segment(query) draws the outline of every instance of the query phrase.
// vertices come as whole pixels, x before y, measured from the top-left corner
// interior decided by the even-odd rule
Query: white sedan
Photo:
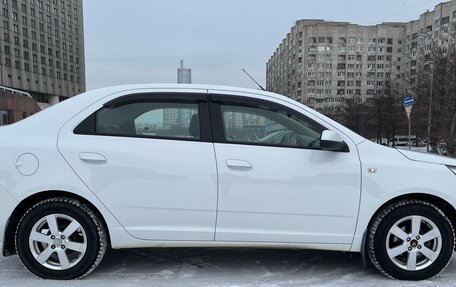
[[[429,278],[441,272],[449,262],[455,247],[456,201],[456,159],[388,148],[371,142],[330,119],[299,103],[280,95],[254,90],[213,86],[179,85],[134,85],[95,90],[72,98],[15,124],[0,128],[0,231],[4,256],[18,254],[25,267],[39,277],[53,279],[71,279],[86,276],[100,263],[107,248],[194,247],[306,248],[358,252],[384,274],[396,279],[417,280]],[[262,140],[279,132],[287,135],[286,140]]]

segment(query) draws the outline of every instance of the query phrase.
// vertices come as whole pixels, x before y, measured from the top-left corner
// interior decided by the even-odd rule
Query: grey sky
[[[106,86],[135,83],[175,83],[177,78],[176,73],[180,59],[184,59],[186,67],[192,68],[192,83],[256,87],[240,69],[244,68],[264,86],[266,62],[297,20],[307,18],[342,21],[366,25],[376,24],[385,21],[406,21],[417,19],[419,15],[442,1],[436,0],[294,0],[131,0],[84,0],[84,13],[87,84],[88,90]]]

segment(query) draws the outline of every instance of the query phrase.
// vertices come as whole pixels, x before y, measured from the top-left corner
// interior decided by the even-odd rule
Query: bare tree
[[[456,34],[446,33],[439,38],[434,37],[431,33],[424,33],[422,36],[424,48],[421,51],[419,59],[416,64],[415,75],[409,75],[406,77],[409,88],[417,98],[416,104],[413,114],[416,119],[415,123],[418,130],[422,132],[427,129],[428,123],[427,118],[431,115],[431,138],[436,139],[442,138],[447,139],[449,154],[455,155],[455,150],[456,110],[456,53],[455,44]],[[432,92],[432,102],[430,97]]]

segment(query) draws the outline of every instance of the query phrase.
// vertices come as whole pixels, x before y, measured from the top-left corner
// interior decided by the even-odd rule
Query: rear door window
[[[200,95],[182,94],[147,95],[137,94],[138,95],[125,96],[115,99],[107,103],[100,109],[92,114],[79,124],[74,130],[74,134],[87,135],[129,137],[172,139],[211,141],[210,123],[207,99]]]
[[[193,138],[194,139],[200,139],[198,108],[198,104],[178,103],[143,102],[123,105],[118,107],[110,107],[104,108],[98,111],[96,117],[96,133],[103,135],[136,136],[145,137]]]

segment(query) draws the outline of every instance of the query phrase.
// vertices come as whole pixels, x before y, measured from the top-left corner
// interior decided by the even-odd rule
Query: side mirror
[[[347,145],[343,140],[339,134],[333,131],[329,130],[326,130],[322,132],[322,133],[320,141],[320,145],[321,149],[328,151],[335,151],[348,152],[349,150]]]

